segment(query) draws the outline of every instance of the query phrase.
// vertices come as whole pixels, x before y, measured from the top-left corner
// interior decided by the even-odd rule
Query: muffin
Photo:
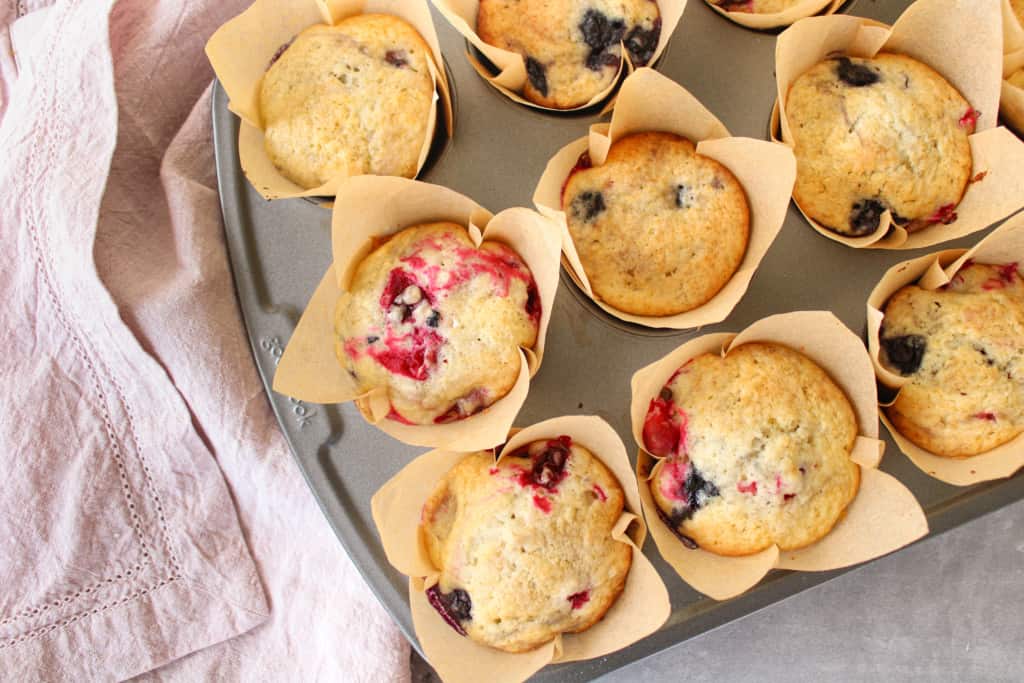
[[[710,300],[735,273],[745,254],[749,233],[750,213],[744,190],[732,173],[718,162],[697,153],[691,141],[669,133],[647,132],[622,137],[611,146],[605,164],[590,168],[588,156],[581,159],[563,186],[562,206],[576,250],[595,294],[613,308],[637,315],[666,316],[691,310]]]
[[[540,298],[531,271],[515,251],[500,242],[489,241],[475,247],[465,227],[447,221],[408,227],[378,246],[358,265],[348,291],[341,296],[336,311],[336,355],[363,392],[385,388],[392,404],[389,418],[407,424],[441,424],[474,415],[507,394],[520,373],[520,347],[531,348],[536,342],[541,311]]]
[[[350,17],[333,26],[317,25],[302,31],[269,67],[262,81],[260,96],[266,151],[271,161],[283,176],[307,189],[322,185],[332,178],[366,174],[415,177],[420,154],[429,132],[427,128],[434,97],[434,84],[428,63],[432,58],[429,47],[413,27],[393,15],[365,14]]]
[[[582,632],[598,622],[621,594],[633,559],[630,545],[613,539],[611,533],[624,508],[624,492],[610,471],[585,448],[565,436],[547,441],[536,441],[496,462],[489,451],[469,455],[446,474],[423,508],[421,535],[433,563],[440,571],[438,583],[427,592],[430,603],[457,632],[483,644],[510,652],[529,651],[553,639],[557,634]]]
[[[930,292],[914,284],[900,289],[886,304],[880,335],[880,360],[885,369],[908,379],[886,413],[895,428],[917,446],[942,457],[965,457],[985,452],[1011,440],[1024,431],[1024,285],[1016,265],[967,264],[944,288]]]
[[[974,132],[978,114],[945,79],[927,66],[903,55],[883,53],[869,59],[838,57],[821,62],[795,80],[789,91],[786,108],[798,169],[793,195],[806,215],[832,231],[851,237],[867,235],[877,230],[883,213],[889,209],[894,223],[912,232],[937,223],[949,224],[957,219],[956,210],[971,177],[972,159],[968,137]]]
[[[648,484],[661,518],[687,546],[729,556],[754,554],[774,544],[785,551],[804,547],[827,535],[858,492],[860,472],[849,456],[858,432],[856,417],[847,398],[824,371],[806,357],[780,344],[750,343],[734,348],[725,356],[704,353],[681,367],[650,404],[642,432],[646,451],[663,458],[654,468]]]
[[[622,62],[621,45],[625,45],[634,67],[647,65],[656,50],[661,30],[660,14],[657,3],[650,0],[480,0],[476,33],[488,44],[523,55],[528,78],[522,93],[527,100],[549,108],[566,109],[582,105],[612,84]]]

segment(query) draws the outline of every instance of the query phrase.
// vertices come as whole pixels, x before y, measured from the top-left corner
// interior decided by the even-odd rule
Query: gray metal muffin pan
[[[265,201],[247,182],[239,167],[237,151],[238,119],[227,110],[227,97],[218,84],[212,104],[218,178],[227,241],[239,301],[257,365],[279,423],[310,486],[343,546],[412,643],[417,646],[408,606],[406,578],[388,565],[370,517],[370,497],[381,485],[423,449],[402,445],[364,422],[352,405],[330,406],[306,404],[271,391],[274,368],[305,305],[330,262],[330,212],[304,199]],[[851,249],[815,234],[792,205],[786,222],[739,305],[724,323],[690,332],[653,331],[631,326],[608,317],[578,291],[563,272],[548,335],[546,357],[516,424],[524,425],[565,414],[599,414],[619,432],[629,452],[635,452],[628,419],[631,373],[700,333],[739,330],[767,315],[798,310],[829,309],[858,334],[865,331],[865,298],[889,266],[928,251],[894,252]],[[564,144],[585,134],[598,112],[553,115],[515,104],[490,87],[473,71],[464,56],[466,42],[435,12],[435,21],[453,84],[455,107],[454,136],[436,155],[422,180],[454,188],[495,212],[511,206],[531,206],[532,191],[549,157]],[[775,34],[748,30],[728,22],[698,0],[690,0],[684,16],[656,68],[690,90],[736,134],[765,140],[775,95],[774,60]],[[599,659],[544,668],[536,680],[582,681],[612,671],[837,576],[841,572],[809,573],[772,572],[760,585],[736,599],[717,603],[693,591],[660,558],[652,541],[643,547],[668,586],[674,611],[659,632],[621,651]],[[927,477],[899,452],[882,427],[888,447],[881,468],[907,484],[925,508],[934,535],[1024,497],[1024,476],[959,489]],[[842,10],[892,23],[911,0],[855,0]],[[970,246],[986,233],[943,244],[943,248]]]

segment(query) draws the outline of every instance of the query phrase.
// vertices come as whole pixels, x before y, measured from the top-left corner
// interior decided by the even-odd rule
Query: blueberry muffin
[[[1007,265],[970,264],[961,269],[947,286],[932,292],[913,285],[902,288],[887,302],[880,334],[880,361],[886,369],[908,379],[894,404],[885,411],[899,433],[927,451],[945,457],[965,457],[988,451],[1017,437],[1024,429],[1024,283],[1015,263]]]
[[[604,165],[589,168],[585,157],[565,182],[562,195],[562,207],[581,262],[596,295],[615,309],[638,315],[667,316],[694,309],[711,299],[735,273],[745,254],[749,233],[749,209],[743,188],[729,170],[711,158],[697,154],[691,141],[669,133],[647,132],[626,136],[613,143]]]
[[[974,131],[978,113],[945,79],[927,66],[903,55],[880,54],[870,59],[841,57],[824,60],[799,77],[790,88],[786,108],[798,169],[793,195],[805,213],[828,229],[853,238],[877,231],[882,215],[888,208],[895,223],[912,232],[937,223],[948,224],[956,220],[956,210],[971,177],[972,159],[968,138]]]
[[[332,26],[317,25],[302,31],[268,68],[261,85],[260,102],[268,157],[283,176],[306,189],[316,187],[335,177],[367,174],[415,177],[420,153],[426,138],[429,115],[434,99],[434,87],[427,61],[433,59],[426,43],[413,27],[395,16],[375,14],[353,16]]]
[[[444,221],[406,228],[375,248],[358,266],[348,292],[341,296],[336,312],[337,356],[363,392],[386,387],[391,403],[390,419],[409,424],[445,423],[476,414],[508,393],[520,373],[519,347],[531,348],[536,342],[541,311],[539,293],[529,268],[509,246],[491,240],[476,248],[464,227]]]
[[[566,109],[582,105],[613,83],[622,59],[621,45],[625,45],[634,66],[644,66],[651,60],[660,38],[661,22],[657,3],[650,0],[480,0],[476,32],[485,43],[523,55],[528,78],[522,95],[530,101],[549,108]]]
[[[632,560],[631,547],[610,537],[624,507],[624,493],[608,469],[586,449],[564,436],[548,441],[536,441],[496,462],[490,452],[472,453],[447,473],[423,508],[421,534],[432,561],[440,571],[439,583],[427,593],[431,604],[456,631],[486,645],[510,652],[525,652],[552,640],[557,634],[582,632],[600,620],[622,592]]]
[[[783,551],[798,549],[817,541],[832,529],[858,491],[860,472],[849,456],[858,432],[855,414],[845,395],[821,368],[799,353],[778,344],[752,343],[733,348],[724,358],[718,354],[703,354],[680,368],[650,404],[643,430],[645,450],[664,459],[654,467],[649,486],[660,516],[687,546],[729,556],[754,554],[776,543]]]

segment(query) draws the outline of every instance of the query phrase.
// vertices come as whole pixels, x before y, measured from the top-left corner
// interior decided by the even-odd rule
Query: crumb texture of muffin
[[[748,343],[732,349],[725,357],[709,353],[694,358],[678,370],[650,403],[643,430],[645,450],[663,459],[653,468],[649,486],[661,518],[687,546],[729,556],[751,555],[775,544],[785,551],[804,547],[827,535],[859,491],[860,471],[849,457],[858,432],[855,414],[846,396],[820,367],[800,353],[778,344]]]
[[[391,402],[391,419],[410,424],[445,423],[473,415],[509,393],[520,372],[519,347],[532,348],[536,342],[541,312],[538,289],[528,266],[514,250],[501,242],[485,241],[477,249],[465,228],[449,221],[408,227],[378,246],[358,265],[348,291],[340,297],[336,313],[336,355],[363,392],[385,387]]]
[[[748,243],[750,213],[744,189],[730,171],[715,160],[696,153],[694,143],[673,134],[657,132],[631,134],[614,142],[603,165],[587,168],[587,163],[578,164],[564,184],[562,206],[575,247],[594,293],[612,308],[639,315],[666,316],[691,310],[709,301],[730,280],[742,261]]]
[[[931,292],[914,284],[900,289],[886,304],[880,336],[880,361],[886,369],[909,380],[900,390],[896,402],[885,411],[897,431],[921,448],[943,457],[966,457],[982,453],[1010,441],[1024,431],[1024,282],[1016,264],[998,265],[972,263],[960,269],[949,285]]]
[[[644,66],[650,61],[656,49],[661,31],[661,21],[657,3],[650,0],[481,0],[477,20],[477,34],[488,44],[523,55],[528,77],[522,93],[527,100],[548,108],[565,109],[583,105],[600,92],[612,85],[622,60],[621,45],[625,45],[634,66]]]
[[[428,45],[410,24],[392,15],[368,14],[352,16],[332,26],[316,25],[301,32],[268,69],[261,84],[260,101],[268,157],[283,176],[306,189],[318,187],[332,178],[366,174],[414,177],[428,130],[429,116],[435,93],[428,62],[432,58]]]
[[[972,174],[972,157],[968,137],[973,133],[979,115],[951,84],[929,67],[904,55],[883,53],[869,59],[841,57],[824,60],[796,79],[789,90],[786,112],[797,162],[797,179],[792,196],[814,221],[835,232],[852,237],[869,235],[878,229],[883,212],[890,210],[894,222],[912,232],[938,223],[949,224],[957,219],[956,210]]]
[[[431,604],[456,631],[476,641],[509,652],[529,651],[553,639],[557,634],[582,632],[601,620],[623,590],[632,560],[631,546],[613,539],[610,533],[623,512],[624,494],[616,478],[594,455],[565,435],[556,439],[534,442],[502,458],[497,465],[489,451],[469,455],[446,474],[423,508],[421,537],[433,562],[440,572],[438,584],[427,593]]]

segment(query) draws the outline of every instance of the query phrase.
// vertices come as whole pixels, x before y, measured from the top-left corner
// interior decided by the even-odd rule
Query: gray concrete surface
[[[735,681],[945,681],[1024,681],[1024,500],[860,568],[747,617],[599,679],[602,683],[641,681],[648,683],[689,683]],[[427,665],[414,655],[413,682],[430,683],[437,680]]]

